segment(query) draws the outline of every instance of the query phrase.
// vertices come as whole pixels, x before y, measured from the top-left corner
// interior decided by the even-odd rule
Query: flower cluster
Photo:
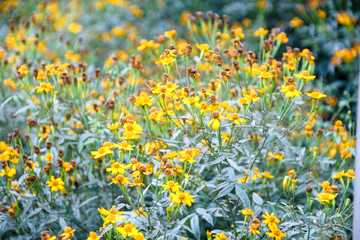
[[[87,29],[81,18],[73,13],[62,15],[56,10],[61,6],[54,2],[37,4],[37,11],[25,22],[9,21],[9,30],[0,53],[0,73],[3,80],[0,111],[5,108],[3,132],[9,134],[0,141],[0,187],[4,197],[1,203],[0,214],[8,233],[26,238],[99,240],[104,239],[238,239],[347,238],[351,225],[355,146],[354,126],[350,111],[344,119],[338,115],[337,104],[328,92],[322,88],[321,77],[316,74],[316,56],[308,49],[288,46],[289,36],[279,28],[270,29],[254,28],[251,37],[245,29],[249,21],[231,25],[228,16],[198,12],[195,17],[190,15],[181,22],[188,27],[187,35],[173,29],[151,40],[138,40],[135,27],[128,25],[112,27],[110,31],[101,35],[101,41],[110,43],[116,39],[127,39],[128,49],[109,54],[103,68],[95,67],[100,63],[84,47],[79,35],[93,29]],[[139,18],[145,13],[138,6],[126,1],[91,1],[89,9],[100,14],[114,7],[130,12],[134,18]],[[59,35],[55,53],[49,52],[51,35],[63,31],[67,34]],[[355,21],[345,13],[337,17],[340,24],[350,26]],[[297,17],[289,23],[294,29],[305,24]],[[245,40],[249,37],[260,46],[257,52]],[[72,9],[80,10],[81,2],[69,1]],[[267,2],[258,1],[257,8],[264,10]],[[63,43],[63,37],[69,37],[71,43]]]

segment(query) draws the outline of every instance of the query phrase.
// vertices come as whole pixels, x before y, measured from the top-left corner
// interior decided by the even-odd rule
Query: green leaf
[[[250,201],[245,191],[241,188],[239,187],[241,186],[236,185],[235,189],[236,191],[237,196],[240,198],[246,208],[250,208]]]
[[[227,159],[227,160],[231,167],[232,167],[236,170],[241,172],[243,169],[244,168],[239,167],[236,162],[228,158]]]
[[[222,156],[218,158],[214,161],[209,163],[209,165],[214,165],[219,163],[225,160],[225,156]]]
[[[195,235],[196,239],[200,239],[201,235],[199,224],[199,219],[197,215],[194,215],[191,220],[191,228]]]
[[[180,229],[187,220],[195,215],[195,213],[192,214],[187,216],[180,221],[175,228],[170,231],[169,230],[169,237],[170,237],[170,235],[175,235]],[[169,238],[169,239],[173,239],[171,238]]]
[[[233,183],[231,183],[231,184],[227,186],[221,190],[213,201],[215,201],[215,200],[224,196],[230,193],[234,188],[235,187]]]
[[[24,112],[28,110],[29,108],[29,106],[24,106],[26,107],[23,107],[16,111],[13,115],[14,116],[20,115],[19,114]]]
[[[80,208],[90,202],[98,198],[98,196],[93,196],[95,197],[92,197],[81,203],[78,207],[79,208]]]
[[[202,214],[202,218],[206,220],[208,222],[213,226],[214,226],[213,221],[213,220],[212,216],[208,213],[207,213],[203,215]]]
[[[60,226],[64,231],[67,226],[67,224],[65,220],[61,217],[59,217],[59,222]]]
[[[113,229],[113,225],[111,224],[110,224],[104,229],[103,230],[101,233],[101,237],[102,236],[110,230]]]
[[[263,204],[263,200],[257,193],[253,192],[252,196],[254,203],[259,204],[257,205],[262,205]]]
[[[99,191],[99,192],[102,197],[102,199],[103,199],[107,209],[111,208],[110,207],[109,197],[108,197],[107,193],[103,191]]]
[[[0,107],[0,111],[10,100],[12,100],[14,96],[10,97],[3,102]]]

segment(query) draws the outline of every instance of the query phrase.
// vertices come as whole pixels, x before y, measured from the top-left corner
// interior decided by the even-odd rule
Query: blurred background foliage
[[[87,62],[87,71],[93,73],[97,67],[109,69],[113,56],[117,56],[120,61],[127,62],[133,53],[141,57],[138,47],[145,39],[149,40],[161,41],[166,30],[174,29],[180,38],[190,38],[190,32],[187,26],[189,15],[197,16],[201,10],[206,20],[208,10],[221,16],[228,15],[231,26],[241,26],[246,37],[247,49],[259,50],[258,40],[250,41],[254,38],[254,32],[260,27],[268,29],[277,27],[287,34],[288,43],[283,45],[279,53],[286,51],[286,46],[311,49],[316,59],[315,75],[323,82],[319,86],[328,96],[327,115],[323,114],[323,120],[334,121],[330,117],[348,121],[347,116],[356,117],[357,87],[359,80],[359,57],[360,53],[359,32],[360,1],[335,0],[331,1],[268,1],[184,0],[180,1],[160,0],[149,1],[139,0],[132,1],[112,0],[74,0],[52,1],[26,0],[6,0],[0,2],[0,61],[14,61],[18,65],[14,71],[23,64],[29,64],[29,59],[37,59],[31,64],[36,65],[64,62]],[[7,117],[13,113],[4,111],[0,119],[1,128],[7,127],[6,131],[0,131],[0,136],[5,140],[9,130],[26,123],[21,115],[10,121]],[[34,22],[33,36],[23,35],[22,29],[30,26],[29,21]],[[0,104],[17,92],[13,92],[2,92]],[[16,86],[11,81],[3,81],[15,90]],[[155,61],[160,52],[154,51],[152,56]],[[37,46],[33,50],[27,46],[29,42]],[[152,79],[151,70],[147,75],[145,70],[148,79]],[[14,31],[9,31],[12,27],[19,28]],[[16,111],[18,107],[10,109]]]
[[[318,79],[322,79],[327,94],[337,98],[329,98],[329,105],[334,106],[339,105],[338,111],[340,119],[347,116],[349,110],[353,111],[352,117],[356,117],[357,87],[359,80],[359,55],[360,51],[359,36],[360,1],[339,0],[281,1],[244,1],[210,0],[204,1],[184,0],[180,1],[162,0],[149,1],[139,0],[130,1],[114,0],[75,1],[71,0],[58,1],[20,0],[6,0],[1,3],[1,16],[0,41],[8,47],[12,44],[9,38],[8,23],[12,21],[25,24],[30,18],[37,22],[38,32],[43,27],[46,33],[40,43],[44,44],[42,54],[37,56],[39,62],[54,62],[57,58],[75,62],[84,61],[88,63],[90,72],[104,63],[109,66],[115,53],[123,62],[128,60],[131,54],[140,53],[136,49],[141,43],[142,39],[157,39],[165,30],[175,28],[179,37],[189,36],[187,21],[189,15],[196,16],[196,12],[201,10],[207,19],[206,11],[211,11],[220,15],[228,15],[232,26],[241,26],[247,38],[252,38],[255,30],[261,27],[268,29],[278,27],[287,34],[289,41],[279,52],[285,51],[286,45],[301,48],[310,48],[316,58],[316,74]],[[246,48],[257,50],[258,44]],[[335,111],[330,107],[328,112]]]

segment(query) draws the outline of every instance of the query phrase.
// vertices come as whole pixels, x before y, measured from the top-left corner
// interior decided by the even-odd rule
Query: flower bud
[[[351,204],[351,199],[349,198],[348,197],[345,203],[345,209],[348,205],[349,207],[350,202]]]
[[[1,161],[1,166],[4,170],[6,167],[6,161],[5,160],[1,160],[0,163]]]
[[[58,156],[61,157],[62,157],[64,153],[63,150],[59,149],[58,152]]]
[[[33,148],[34,153],[36,154],[40,154],[40,147],[36,145],[34,145]]]
[[[52,143],[48,141],[47,140],[45,145],[47,150],[48,148],[48,150],[51,149]]]
[[[313,187],[311,185],[307,185],[306,189],[306,193],[307,195],[311,195],[313,190]]]

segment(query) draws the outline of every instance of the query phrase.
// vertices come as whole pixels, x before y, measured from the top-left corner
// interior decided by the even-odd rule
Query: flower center
[[[133,126],[130,124],[129,123],[126,127],[127,132],[128,131],[132,131],[133,130]]]
[[[179,194],[178,198],[182,201],[185,201],[186,197],[187,196],[183,193],[179,193]]]
[[[124,228],[125,232],[130,233],[132,232],[132,226],[126,225]]]
[[[258,96],[257,95],[255,91],[252,91],[250,95],[252,97],[250,98],[254,98]]]
[[[269,221],[269,222],[274,223],[276,219],[275,218],[274,216],[270,216]]]
[[[98,154],[104,154],[105,153],[105,149],[102,147],[101,147],[98,152],[100,153]]]
[[[167,89],[166,86],[161,86],[160,89],[161,92],[165,93]]]
[[[295,86],[293,85],[289,85],[288,88],[289,91],[294,91],[295,90]]]

